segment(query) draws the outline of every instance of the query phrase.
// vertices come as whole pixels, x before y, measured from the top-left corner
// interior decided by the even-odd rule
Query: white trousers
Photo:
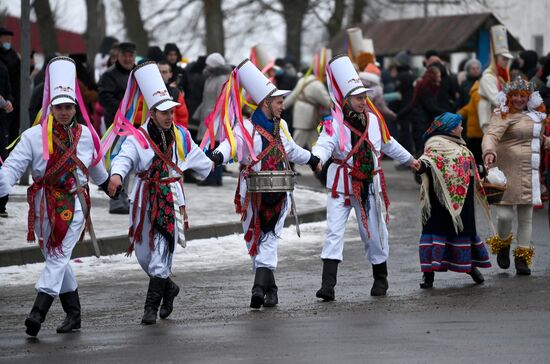
[[[377,207],[374,195],[369,195],[370,210],[368,210],[368,226],[370,234],[370,239],[362,222],[360,209],[362,204],[352,196],[351,199],[351,206],[344,206],[345,199],[344,194],[339,193],[337,198],[333,198],[331,192],[327,193],[327,235],[321,255],[321,259],[331,259],[343,261],[344,238],[345,228],[351,209],[354,208],[357,219],[358,227],[361,239],[364,244],[364,252],[366,257],[371,264],[380,264],[386,261],[389,255],[388,233],[386,223],[381,217]]]
[[[50,227],[49,222],[46,217],[41,227],[44,238],[42,253],[45,259],[45,267],[35,287],[38,292],[42,292],[54,297],[63,293],[75,291],[78,286],[74,273],[69,263],[71,258],[72,252],[81,235],[84,228],[84,216],[82,210],[76,210],[66,235],[62,242],[63,255],[55,256],[48,253],[46,244],[50,233]],[[40,228],[36,225],[35,231],[37,237],[40,233]]]
[[[134,244],[134,250],[137,260],[144,271],[151,277],[167,278],[170,276],[173,256],[169,256],[165,261],[162,256],[165,249],[168,249],[166,239],[158,233],[155,233],[154,238],[154,247],[152,251],[149,245],[149,234],[150,228],[149,211],[146,211],[143,226],[141,242]]]
[[[533,205],[524,204],[520,205],[496,205],[497,223],[497,231],[500,237],[506,239],[512,231],[512,224],[514,217],[514,207],[516,207],[517,213],[517,228],[516,239],[519,246],[528,247],[531,245],[532,229],[532,225]]]
[[[254,272],[257,268],[264,267],[273,271],[276,270],[278,262],[278,243],[284,227],[284,223],[290,206],[290,198],[287,197],[286,204],[284,205],[274,229],[275,234],[271,233],[267,234],[267,236],[262,232],[256,255],[252,257],[252,268]],[[243,231],[246,233],[251,222],[252,214],[252,208],[250,203],[247,212],[247,217],[243,224]],[[248,252],[250,249],[251,243],[247,242],[246,244]]]

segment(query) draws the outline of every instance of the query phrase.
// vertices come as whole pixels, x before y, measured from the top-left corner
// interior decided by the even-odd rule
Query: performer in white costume
[[[387,229],[389,201],[387,197],[384,178],[380,163],[382,153],[387,155],[405,165],[418,167],[418,162],[396,141],[390,136],[382,116],[367,97],[367,90],[363,85],[348,56],[337,56],[329,62],[327,73],[329,89],[334,105],[332,122],[326,123],[312,153],[324,163],[332,156],[333,160],[327,171],[327,186],[330,190],[327,197],[327,235],[321,255],[323,262],[322,285],[316,296],[325,300],[334,300],[334,287],[336,283],[337,266],[343,259],[344,236],[345,226],[352,208],[356,213],[360,235],[365,247],[365,254],[373,268],[374,283],[370,295],[377,296],[385,295],[388,288],[386,262],[389,256],[388,233]]]
[[[81,310],[75,275],[69,264],[74,247],[81,238],[89,218],[90,202],[88,191],[88,179],[98,184],[106,191],[108,182],[108,174],[97,155],[99,148],[99,139],[90,124],[78,87],[74,61],[66,57],[56,57],[50,61],[47,67],[43,99],[41,125],[35,125],[23,133],[19,142],[0,170],[0,196],[5,196],[30,166],[33,182],[28,190],[29,212],[29,227],[27,241],[34,242],[37,234],[42,252],[45,258],[45,267],[35,287],[38,293],[29,317],[25,321],[26,333],[31,336],[37,335],[55,297],[59,295],[62,306],[67,315],[61,326],[57,328],[57,333],[65,333],[81,327]],[[81,112],[88,123],[88,127],[78,123],[75,116],[77,111],[77,101]]]
[[[222,142],[212,155],[212,159],[218,164],[227,163],[233,159],[238,159],[242,166],[239,182],[235,197],[236,211],[242,215],[243,227],[247,248],[252,259],[255,276],[250,307],[255,308],[275,306],[278,302],[277,288],[274,276],[278,261],[277,252],[278,243],[284,226],[284,221],[291,207],[291,197],[289,192],[267,192],[251,193],[248,188],[250,174],[259,171],[290,171],[289,161],[301,165],[308,164],[314,168],[319,165],[319,160],[312,156],[310,152],[298,146],[290,136],[286,122],[280,118],[283,107],[283,97],[291,92],[286,90],[279,90],[247,59],[237,67],[222,91],[222,95],[226,92],[232,92],[235,80],[244,88],[254,103],[258,105],[251,118],[243,120],[240,111],[240,105],[234,110],[238,120],[232,131],[227,129],[229,138]],[[234,95],[238,104],[240,95]],[[217,115],[216,108],[213,115]],[[233,153],[238,149],[238,154]]]
[[[127,93],[138,87],[150,112],[150,117],[133,133],[122,142],[119,153],[112,160],[109,190],[112,195],[120,187],[122,182],[129,172],[135,171],[136,176],[131,192],[129,236],[131,240],[129,252],[135,251],[138,262],[150,278],[142,323],[147,324],[155,324],[160,304],[160,318],[167,318],[173,310],[173,301],[179,292],[179,287],[170,279],[173,251],[183,228],[177,218],[178,212],[185,216],[185,202],[181,177],[186,169],[193,169],[204,179],[212,169],[213,163],[193,141],[187,129],[174,124],[174,107],[179,104],[174,102],[168,92],[156,64],[152,62],[147,62],[136,67],[132,73]],[[126,104],[120,107],[126,112]],[[133,130],[131,124],[126,130]],[[137,86],[131,84],[137,81]]]

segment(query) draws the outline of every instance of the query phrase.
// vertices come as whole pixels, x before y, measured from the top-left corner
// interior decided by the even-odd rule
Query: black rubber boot
[[[27,335],[36,337],[41,327],[41,323],[43,323],[48,312],[55,298],[43,292],[39,292],[35,300],[34,304],[28,317],[25,321],[26,331]]]
[[[250,307],[255,309],[259,309],[264,303],[264,297],[266,292],[266,288],[268,285],[271,270],[265,267],[261,267],[256,269],[254,284],[252,289],[252,293]]]
[[[67,292],[59,295],[60,300],[64,311],[67,314],[66,317],[61,325],[57,327],[57,333],[67,333],[81,328],[81,307],[79,299],[78,290],[71,292]]]
[[[482,284],[484,281],[485,280],[482,274],[476,267],[472,267],[470,272],[466,273],[469,275],[470,275],[476,284]]]
[[[376,265],[372,264],[374,282],[370,292],[371,296],[385,296],[389,286],[387,278],[388,275],[386,262]]]
[[[424,272],[423,275],[422,281],[420,284],[420,288],[425,289],[429,289],[433,287],[434,277],[435,279],[435,273],[433,272]]]
[[[510,266],[510,245],[509,245],[505,247],[502,247],[499,251],[497,255],[497,262],[498,266],[502,269],[508,269]]]
[[[325,301],[333,301],[335,298],[335,293],[334,288],[337,282],[337,273],[338,265],[340,261],[332,259],[323,259],[322,282],[321,287],[316,293],[316,297],[324,300]]]
[[[165,319],[172,313],[173,309],[173,302],[175,298],[179,293],[180,290],[176,283],[169,278],[168,278],[165,286],[162,304],[159,311],[159,315],[161,319]]]
[[[530,275],[531,271],[525,259],[520,257],[514,257],[514,261],[517,275]]]
[[[273,307],[277,305],[278,303],[278,288],[275,282],[274,272],[271,270],[269,270],[268,283],[266,290],[265,300],[263,306],[266,307]]]
[[[156,277],[151,277],[150,280],[144,308],[144,314],[141,321],[144,324],[148,325],[156,323],[158,309],[161,303],[163,296],[167,279]]]

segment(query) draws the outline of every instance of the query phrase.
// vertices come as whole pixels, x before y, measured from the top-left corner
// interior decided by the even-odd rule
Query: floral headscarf
[[[430,126],[424,134],[422,139],[426,140],[436,132],[449,133],[462,123],[462,118],[460,115],[448,112],[437,116]]]

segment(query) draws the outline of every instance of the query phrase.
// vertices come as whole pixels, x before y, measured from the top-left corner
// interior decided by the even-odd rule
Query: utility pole
[[[30,126],[29,119],[29,102],[31,94],[30,85],[31,85],[29,72],[30,68],[30,0],[21,0],[21,16],[20,20],[21,28],[20,32],[21,36],[21,56],[20,89],[20,130],[20,134],[26,130]],[[19,184],[22,185],[29,185],[29,171],[28,169],[21,178]]]

